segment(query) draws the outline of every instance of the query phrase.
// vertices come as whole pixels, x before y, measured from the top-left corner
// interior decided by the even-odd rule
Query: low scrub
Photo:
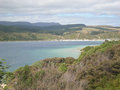
[[[59,71],[64,72],[68,71],[67,70],[67,65],[65,63],[61,63],[63,64],[60,64],[59,68],[58,66]]]

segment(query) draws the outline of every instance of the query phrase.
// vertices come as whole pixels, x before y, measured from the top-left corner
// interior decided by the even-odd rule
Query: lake
[[[11,42],[0,42],[0,58],[5,59],[6,63],[11,66],[9,69],[11,71],[15,70],[16,69],[21,66],[28,65],[30,65],[35,62],[46,58],[59,57],[71,57],[78,58],[80,54],[80,49],[87,46],[98,45],[104,42],[102,41],[21,41],[15,42],[9,41]]]

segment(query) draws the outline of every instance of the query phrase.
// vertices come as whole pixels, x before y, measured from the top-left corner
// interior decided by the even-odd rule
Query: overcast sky
[[[89,25],[120,25],[120,0],[0,0],[0,21],[20,21],[39,22],[58,22],[62,24],[66,24],[83,23]]]

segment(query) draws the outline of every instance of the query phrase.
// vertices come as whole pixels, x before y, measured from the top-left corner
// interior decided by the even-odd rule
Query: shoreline
[[[37,41],[39,42],[50,41],[105,41],[106,39],[90,39],[92,40],[86,39],[66,39],[64,40],[22,40],[10,41],[0,41],[1,42],[32,42],[30,41],[34,42],[38,42]],[[109,41],[112,41],[110,38]],[[107,40],[108,40],[109,39],[107,39]]]
[[[0,41],[1,42],[32,42],[30,41],[34,42],[38,42],[51,41],[106,41],[104,40],[113,41],[119,41],[119,39],[58,39],[60,40],[55,39],[53,40],[12,40],[4,41]]]

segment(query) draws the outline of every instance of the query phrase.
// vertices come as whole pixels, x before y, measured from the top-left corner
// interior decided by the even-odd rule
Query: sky
[[[0,21],[21,21],[36,22],[58,22],[62,24],[77,24],[96,25],[115,25],[120,26],[120,0],[0,0]]]

